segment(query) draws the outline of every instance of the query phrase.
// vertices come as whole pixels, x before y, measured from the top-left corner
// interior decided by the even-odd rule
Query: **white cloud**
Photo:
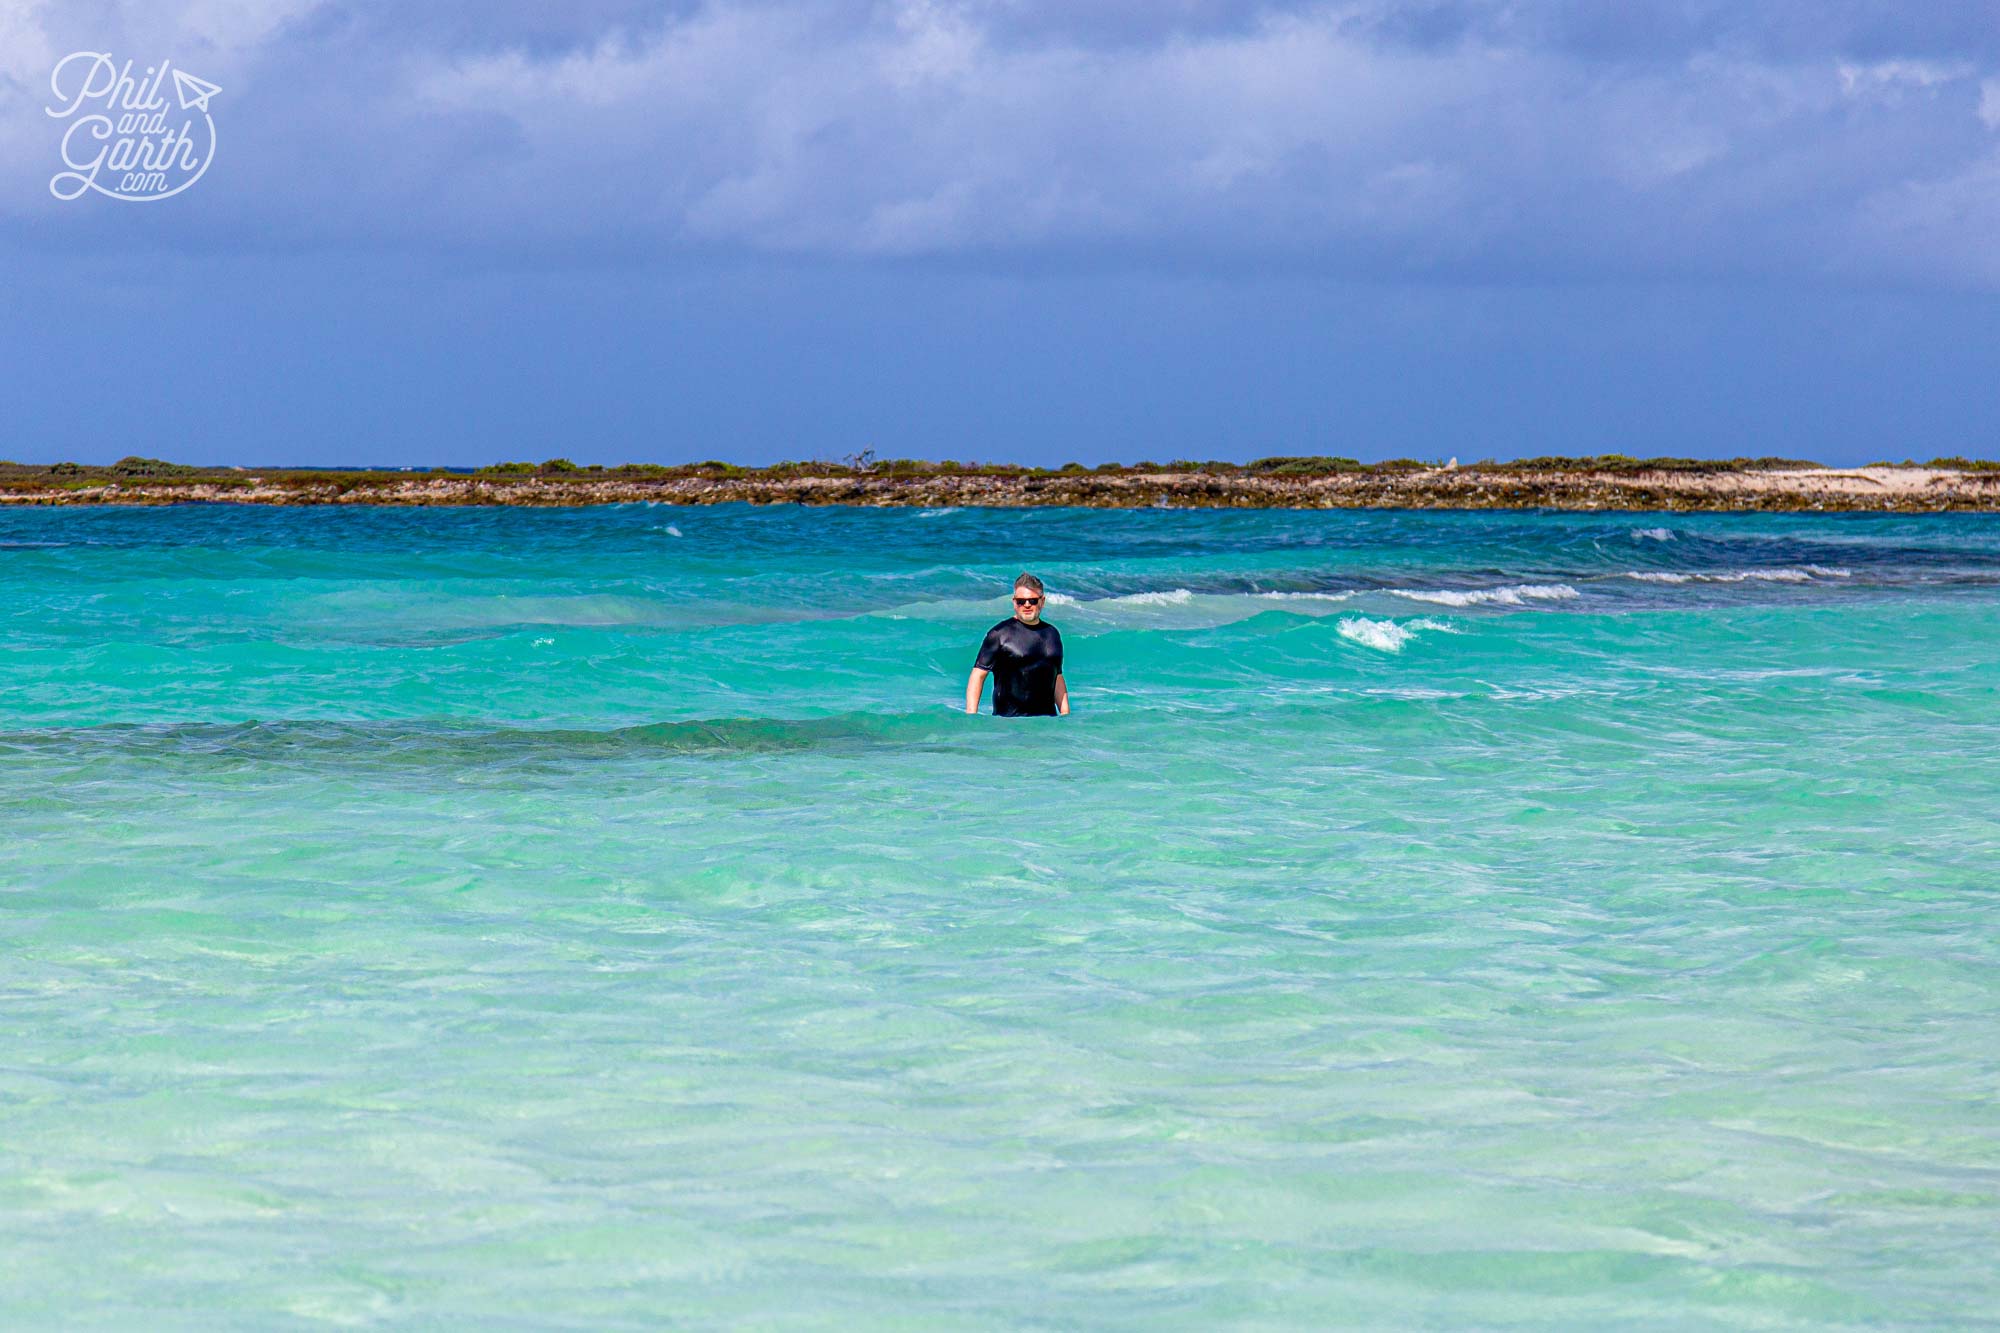
[[[1967,62],[1940,62],[1898,59],[1865,64],[1841,62],[1837,68],[1843,92],[1852,99],[1891,100],[1914,93],[1931,93],[1942,86],[1964,79],[1975,71]]]
[[[44,0],[0,0],[0,83],[12,83],[21,88],[44,88],[57,54],[43,27]]]

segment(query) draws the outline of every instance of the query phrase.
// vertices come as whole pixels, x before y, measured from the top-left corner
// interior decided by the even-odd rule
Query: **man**
[[[1040,619],[1045,597],[1043,586],[1037,577],[1023,573],[1014,581],[1012,617],[994,626],[985,636],[966,687],[965,712],[976,714],[987,675],[994,676],[994,716],[1029,716],[1068,715],[1069,708],[1065,681],[1062,674],[1063,652],[1059,631]]]

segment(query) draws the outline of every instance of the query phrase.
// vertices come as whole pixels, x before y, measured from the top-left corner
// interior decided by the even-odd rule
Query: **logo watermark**
[[[108,52],[75,52],[59,61],[49,77],[54,101],[45,111],[51,118],[70,121],[60,141],[64,169],[51,177],[49,190],[59,200],[74,200],[90,190],[119,200],[146,201],[168,198],[192,186],[206,171],[215,153],[216,134],[208,103],[221,89],[164,61],[135,76],[131,60],[119,65]]]

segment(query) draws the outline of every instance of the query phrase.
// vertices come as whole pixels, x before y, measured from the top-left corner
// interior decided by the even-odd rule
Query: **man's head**
[[[1042,582],[1032,574],[1023,573],[1014,581],[1013,596],[1014,616],[1025,624],[1037,624],[1043,608],[1045,596]]]

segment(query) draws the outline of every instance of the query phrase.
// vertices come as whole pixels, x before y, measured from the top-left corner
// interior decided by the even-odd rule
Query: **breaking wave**
[[[1190,589],[1176,588],[1168,591],[1150,591],[1103,599],[1104,605],[1183,605],[1189,603],[1194,595]]]
[[[1411,600],[1455,607],[1482,605],[1520,606],[1530,601],[1553,601],[1574,599],[1580,596],[1576,589],[1565,584],[1517,585],[1496,588],[1457,590],[1387,589],[1391,594]]]
[[[1338,622],[1337,629],[1340,636],[1367,648],[1390,653],[1400,652],[1420,631],[1456,632],[1448,625],[1435,621],[1423,619],[1400,623],[1392,620],[1375,620],[1362,617],[1348,617]]]
[[[1809,565],[1710,572],[1628,571],[1624,577],[1643,582],[1666,584],[1683,584],[1691,582],[1728,583],[1761,582],[1801,584],[1823,579],[1846,579],[1852,576],[1851,569]]]

